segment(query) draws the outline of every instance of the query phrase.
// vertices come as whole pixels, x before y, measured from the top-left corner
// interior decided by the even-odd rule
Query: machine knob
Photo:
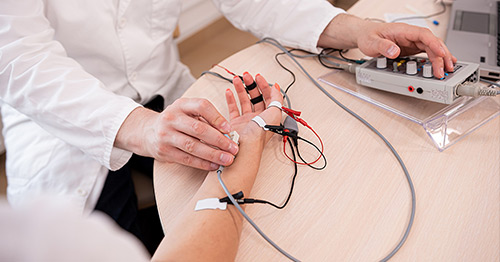
[[[385,57],[379,57],[378,59],[377,57],[377,62],[376,67],[380,69],[383,69],[387,67],[387,58]]]
[[[423,77],[429,78],[433,77],[432,70],[432,65],[429,63],[423,65]]]
[[[415,61],[409,61],[408,63],[407,61],[406,68],[406,74],[410,75],[414,75],[417,74],[417,62]]]

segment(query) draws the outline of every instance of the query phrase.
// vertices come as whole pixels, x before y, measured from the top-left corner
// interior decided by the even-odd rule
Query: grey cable
[[[217,171],[217,176],[220,183],[223,189],[228,197],[232,203],[244,217],[254,228],[265,240],[281,253],[291,260],[297,262],[301,261],[297,259],[291,255],[281,248],[268,237],[253,221],[245,212],[234,198],[223,181],[221,177],[223,167],[221,166]]]
[[[485,79],[484,78],[480,78],[480,81],[482,81],[491,85],[493,85],[497,87],[500,87],[500,84],[496,82]]]
[[[314,58],[318,57],[318,54],[309,53],[310,52],[303,50],[299,50],[305,52],[308,54],[303,55],[295,54],[289,51],[290,55],[291,55],[297,58],[309,58],[314,57]],[[342,58],[340,58],[336,56],[326,54],[322,54],[321,57],[324,58],[329,58],[344,62],[346,62],[346,60]],[[337,63],[333,62],[334,61],[322,60],[325,61],[329,61],[326,63],[328,63],[335,66],[339,66],[341,64]],[[294,51],[298,51],[298,49],[294,49]]]
[[[326,60],[321,60],[324,62],[334,66],[340,67],[342,64],[338,63],[325,59]]]
[[[227,81],[231,83],[232,83],[232,79],[228,78],[225,77],[218,73],[210,71],[203,71],[200,76],[202,76],[206,74],[208,74],[218,77]]]
[[[384,262],[387,261],[398,252],[406,240],[409,234],[412,227],[415,215],[416,203],[416,196],[414,186],[409,173],[402,159],[395,149],[391,144],[380,132],[364,119],[341,103],[336,99],[321,86],[287,50],[277,40],[270,38],[264,38],[257,43],[263,43],[263,42],[271,44],[275,46],[287,54],[293,61],[314,84],[317,87],[327,96],[340,107],[347,112],[353,116],[364,124],[382,139],[397,159],[403,170],[407,180],[411,193],[412,202],[410,219],[408,223],[407,227],[403,236],[396,246],[387,256],[380,260]]]
[[[472,97],[487,96],[495,96],[499,94],[500,94],[500,91],[492,88],[483,88],[482,84],[476,83],[466,82],[457,86],[455,92],[457,96],[468,96]]]

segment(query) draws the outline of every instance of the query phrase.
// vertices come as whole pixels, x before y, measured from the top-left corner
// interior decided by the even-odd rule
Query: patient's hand
[[[267,142],[273,134],[270,132],[263,132],[265,131],[250,119],[258,115],[265,121],[267,125],[279,125],[281,120],[281,110],[275,107],[266,108],[273,101],[277,101],[283,104],[283,98],[280,93],[278,84],[273,85],[273,87],[269,86],[267,81],[261,75],[257,74],[255,80],[257,87],[249,92],[252,99],[262,94],[264,100],[253,105],[252,104],[243,84],[239,77],[235,77],[233,80],[234,87],[235,87],[240,104],[241,114],[239,110],[233,93],[230,89],[226,90],[226,98],[228,106],[230,123],[232,128],[239,133],[241,139],[262,139],[263,142]],[[251,84],[254,80],[250,74],[245,73],[243,78],[247,86]]]

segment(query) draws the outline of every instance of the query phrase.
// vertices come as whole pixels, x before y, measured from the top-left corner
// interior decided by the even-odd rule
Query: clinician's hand
[[[195,98],[182,98],[177,100],[160,113],[143,108],[137,108],[130,114],[120,129],[116,139],[115,146],[129,150],[140,155],[152,157],[159,161],[166,162],[174,162],[193,167],[206,170],[215,170],[221,165],[227,166],[231,164],[238,150],[238,145],[222,134],[230,132],[231,128],[228,122],[208,100]]]
[[[429,29],[410,25],[402,23],[382,23],[370,22],[368,26],[364,27],[363,33],[360,34],[358,40],[358,46],[363,53],[370,56],[375,57],[383,55],[389,58],[395,58],[399,56],[405,56],[417,54],[422,52],[426,52],[433,66],[434,75],[439,78],[444,76],[444,70],[448,71],[452,71],[457,60],[449,51],[444,43],[432,33]]]
[[[444,77],[444,71],[453,71],[454,64],[457,60],[449,51],[444,43],[428,29],[401,23],[382,23],[364,20],[354,16],[345,14],[342,14],[335,17],[323,32],[318,43],[318,46],[342,49],[357,47],[365,54],[369,56],[376,57],[381,55],[391,58],[395,58],[399,56],[406,56],[426,52],[433,66],[433,74],[438,78]]]

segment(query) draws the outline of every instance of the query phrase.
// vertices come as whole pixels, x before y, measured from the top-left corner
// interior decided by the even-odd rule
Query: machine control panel
[[[406,57],[391,59],[380,57],[368,61],[356,68],[356,80],[358,84],[390,92],[435,102],[446,104],[451,104],[454,100],[458,98],[455,91],[457,86],[466,81],[475,83],[479,81],[479,64],[464,62],[457,62],[453,72],[446,73],[444,78],[440,79],[433,77],[432,65],[427,58],[419,57]]]

